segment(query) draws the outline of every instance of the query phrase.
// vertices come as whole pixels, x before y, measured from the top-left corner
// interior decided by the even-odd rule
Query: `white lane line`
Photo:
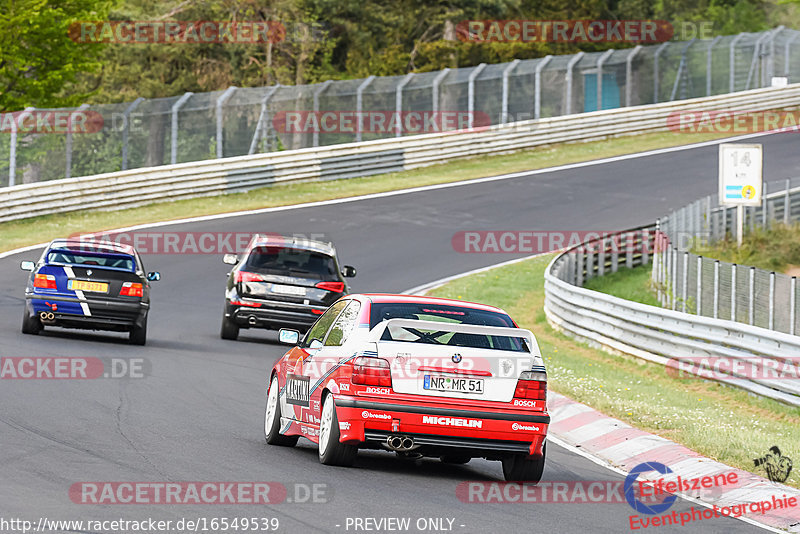
[[[167,226],[262,214],[341,204],[361,201],[471,185],[538,175],[548,173],[589,167],[622,161],[688,150],[771,135],[781,132],[774,131],[749,134],[709,141],[605,158],[594,160],[501,175],[404,189],[329,200],[226,213],[150,223],[115,229],[104,230],[95,234],[123,232]],[[0,259],[24,252],[44,248],[48,243],[41,243],[0,253]]]

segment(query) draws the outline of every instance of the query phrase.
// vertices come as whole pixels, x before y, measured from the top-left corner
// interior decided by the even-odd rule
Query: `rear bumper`
[[[26,310],[29,316],[38,316],[40,312],[52,312],[54,316],[53,320],[44,324],[72,328],[121,331],[126,331],[135,326],[142,326],[146,320],[149,309],[149,304],[138,301],[124,302],[126,301],[93,299],[82,300],[70,297],[29,294],[26,298]]]
[[[335,402],[342,442],[358,442],[369,447],[381,446],[389,435],[411,436],[425,453],[434,455],[453,450],[472,456],[499,457],[507,453],[521,453],[540,457],[551,417],[545,413],[476,410],[446,407],[433,404],[418,404],[383,402],[337,395]]]
[[[244,306],[232,304],[226,299],[225,315],[242,328],[255,328],[278,329],[284,327],[292,327],[307,330],[328,308],[323,305],[309,305],[267,300],[241,299],[241,301],[259,305],[257,306]]]

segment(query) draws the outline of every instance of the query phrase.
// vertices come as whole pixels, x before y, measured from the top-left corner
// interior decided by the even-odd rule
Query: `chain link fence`
[[[796,277],[699,256],[689,251],[696,242],[713,242],[736,235],[737,212],[735,207],[719,206],[716,194],[699,200],[660,219],[657,225],[653,271],[652,275],[662,306],[684,312],[710,317],[736,321],[794,335],[800,334],[800,291]],[[800,180],[789,179],[783,184],[772,184],[772,192],[765,191],[761,206],[744,208],[744,229],[766,228],[775,223],[790,225],[800,221]]]
[[[326,82],[312,85],[239,88],[203,93],[77,108],[102,115],[102,127],[90,133],[63,134],[11,131],[17,128],[0,128],[0,186],[5,186],[192,161],[369,140],[437,131],[468,128],[734,92],[769,86],[774,75],[800,81],[800,32],[780,27],[769,31],[606,51],[544,58],[397,76]],[[425,122],[425,118],[449,112],[467,114],[468,123],[449,124],[442,117]],[[404,119],[414,112],[423,115],[422,127],[410,128]],[[352,117],[368,117],[369,125],[353,128]],[[46,110],[72,113],[76,109]]]

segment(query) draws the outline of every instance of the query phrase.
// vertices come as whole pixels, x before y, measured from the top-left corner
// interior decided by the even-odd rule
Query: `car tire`
[[[44,328],[41,322],[37,316],[30,316],[27,311],[27,308],[23,312],[23,317],[22,326],[21,330],[23,334],[38,335]]]
[[[544,469],[546,453],[546,443],[542,449],[542,456],[538,458],[532,458],[527,455],[519,454],[511,454],[504,457],[502,461],[503,472],[505,480],[509,482],[523,482],[538,483],[541,479]]]
[[[338,420],[336,413],[333,395],[328,393],[323,402],[323,407],[320,422],[319,447],[319,460],[323,465],[350,466],[354,463],[358,450],[356,446],[345,444],[340,442],[340,432]]]
[[[440,456],[440,461],[446,464],[459,465],[466,464],[470,462],[471,458],[470,456],[454,454],[448,454]]]
[[[277,376],[273,376],[267,394],[267,399],[265,409],[264,430],[266,443],[272,445],[290,447],[296,445],[299,436],[287,436],[280,434],[281,416],[281,411],[279,397],[280,389]]]
[[[220,337],[225,340],[238,340],[239,331],[240,329],[238,325],[223,314],[223,315],[220,333]]]
[[[132,327],[129,336],[129,340],[130,344],[142,346],[146,344],[147,332],[147,319],[145,319],[141,326],[135,325]]]

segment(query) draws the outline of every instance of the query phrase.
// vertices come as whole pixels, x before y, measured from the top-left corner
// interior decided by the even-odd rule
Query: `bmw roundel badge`
[[[459,363],[462,361],[462,357],[459,353],[454,353],[451,359],[455,363]]]

